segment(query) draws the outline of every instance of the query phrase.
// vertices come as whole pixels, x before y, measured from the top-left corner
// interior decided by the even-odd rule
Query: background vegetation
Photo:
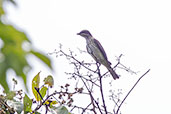
[[[17,3],[13,0],[0,0],[0,80],[0,84],[4,89],[7,93],[9,90],[9,86],[7,83],[7,72],[10,68],[11,69],[14,71],[15,71],[16,75],[22,78],[24,82],[26,88],[28,87],[26,86],[27,80],[27,74],[31,69],[32,68],[29,64],[30,60],[28,63],[27,58],[27,56],[30,54],[34,55],[47,65],[50,69],[52,69],[51,62],[49,58],[37,50],[33,48],[32,44],[28,37],[26,33],[25,34],[22,30],[18,30],[14,25],[8,24],[11,23],[7,21],[6,18],[6,13],[4,9],[5,5],[6,4],[10,4],[10,3],[16,6],[17,8]]]

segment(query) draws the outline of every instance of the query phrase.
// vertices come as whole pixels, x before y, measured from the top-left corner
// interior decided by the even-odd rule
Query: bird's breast
[[[94,60],[96,60],[100,63],[105,59],[102,53],[98,47],[97,48],[97,44],[95,44],[93,40],[88,40],[87,43],[87,50],[89,54],[93,56],[93,58],[97,58]]]

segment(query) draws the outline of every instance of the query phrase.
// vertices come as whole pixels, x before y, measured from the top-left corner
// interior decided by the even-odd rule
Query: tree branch
[[[103,91],[102,78],[98,64],[97,63],[97,68],[99,77],[100,81],[99,79],[100,83],[100,91],[102,99],[104,109],[106,114],[107,114],[107,110],[104,97]]]
[[[118,114],[119,111],[122,105],[129,95],[139,82],[150,70],[149,68],[136,82],[134,85],[127,94],[124,98],[121,103],[118,107],[118,108],[116,112],[116,114]]]

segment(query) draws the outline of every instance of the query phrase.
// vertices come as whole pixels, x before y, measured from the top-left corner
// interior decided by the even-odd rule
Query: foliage
[[[33,78],[32,83],[32,85],[34,98],[32,100],[25,92],[25,95],[22,91],[23,90],[16,91],[12,91],[0,95],[0,114],[12,114],[16,112],[18,114],[24,112],[24,114],[30,113],[35,114],[41,114],[41,107],[42,109],[44,105],[47,113],[48,111],[54,114],[70,114],[66,107],[61,105],[62,104],[58,103],[56,99],[54,99],[54,96],[58,94],[60,96],[62,92],[58,91],[58,92],[56,91],[49,95],[49,89],[52,88],[53,84],[50,84],[50,85],[45,82],[44,83],[40,88],[39,84],[40,86],[40,72]],[[53,82],[53,78],[54,77],[50,76],[51,81]],[[48,76],[43,80],[45,80],[50,77]],[[23,93],[24,94],[24,98],[23,95]],[[58,106],[55,105],[59,104],[58,105]]]
[[[0,113],[3,114],[12,114],[16,112],[19,114],[23,111],[23,104],[21,103],[22,95],[21,97],[22,93],[22,90],[17,90],[19,91],[10,91],[9,93],[3,94],[0,95],[0,106],[1,108]]]
[[[23,100],[24,106],[24,114],[25,114],[32,111],[31,107],[32,105],[32,101],[27,95],[26,93]]]
[[[60,103],[59,106],[54,106],[58,104],[58,102],[56,98],[54,96],[61,93],[62,92],[57,92],[57,90],[51,94],[49,95],[48,93],[49,89],[53,87],[53,83],[47,83],[45,80],[49,80],[50,78],[50,82],[55,82],[52,80],[54,80],[52,76],[48,76],[44,79],[44,83],[42,86],[38,86],[40,85],[40,72],[33,78],[32,83],[32,91],[34,95],[35,99],[34,101],[34,98],[32,103],[32,101],[25,93],[24,102],[24,112],[25,114],[28,113],[40,113],[39,110],[43,107],[41,106],[45,106],[46,112],[46,114],[49,110],[51,113],[58,114],[69,114],[69,113],[65,106],[62,106]],[[32,109],[33,105],[33,103],[37,105],[35,109]]]
[[[51,62],[48,57],[41,53],[37,51],[32,48],[32,45],[26,34],[20,30],[16,29],[13,25],[7,24],[6,19],[4,23],[5,16],[5,12],[3,8],[4,2],[8,2],[12,3],[16,5],[16,3],[12,0],[7,0],[9,1],[4,0],[0,0],[0,42],[0,79],[1,77],[0,83],[7,93],[9,90],[9,88],[6,79],[7,76],[6,73],[9,70],[7,69],[12,69],[15,71],[16,75],[22,78],[26,87],[26,81],[27,72],[31,70],[31,65],[30,67],[29,63],[26,58],[27,56],[27,55],[31,54],[37,57],[38,58],[47,65],[48,65],[49,68],[52,69]],[[27,44],[27,48],[25,45],[23,44]],[[3,19],[2,17],[3,14]]]

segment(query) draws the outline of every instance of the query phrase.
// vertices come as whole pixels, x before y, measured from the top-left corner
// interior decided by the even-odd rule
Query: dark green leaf
[[[40,53],[33,50],[30,51],[30,52],[41,60],[45,63],[47,63],[45,64],[49,66],[48,67],[52,69],[51,63],[50,59],[46,56]]]
[[[3,54],[4,58],[4,60],[0,62],[0,76],[2,80],[0,80],[0,84],[1,84],[7,93],[8,89],[8,86],[6,82],[6,74],[7,70],[11,68],[12,69],[16,72],[17,76],[21,76],[24,81],[25,85],[26,88],[26,74],[24,72],[24,68],[26,67],[30,67],[26,59],[26,55],[27,53],[22,47],[22,43],[25,41],[29,42],[29,41],[26,35],[22,32],[21,32],[15,28],[13,26],[4,24],[0,21],[0,39],[2,39],[3,43],[3,47],[1,48],[0,53]]]
[[[24,105],[24,114],[28,114],[27,113],[32,111],[31,106],[32,108],[32,101],[27,95],[26,93],[23,100],[25,101],[23,101]]]
[[[51,62],[48,57],[44,55],[39,52],[33,50],[32,47],[31,43],[28,38],[26,34],[20,30],[16,29],[15,27],[11,25],[5,24],[1,21],[1,16],[4,12],[3,7],[2,8],[4,0],[0,0],[0,40],[2,40],[3,44],[3,46],[0,46],[0,55],[1,53],[4,57],[4,60],[0,60],[0,83],[7,93],[9,90],[9,88],[6,80],[6,73],[8,69],[12,69],[17,75],[23,79],[26,88],[27,90],[26,81],[27,81],[26,77],[27,73],[25,72],[25,68],[29,68],[29,71],[31,68],[26,58],[28,54],[32,54],[34,55],[41,60],[46,64],[52,69]],[[28,50],[22,47],[25,42],[31,44],[28,46]],[[12,3],[15,4],[14,0],[7,0],[7,1]],[[31,51],[29,50],[32,49]]]
[[[6,76],[7,66],[5,62],[4,61],[0,63],[0,83],[4,89],[7,94],[9,92],[9,88],[7,83],[6,80]]]

